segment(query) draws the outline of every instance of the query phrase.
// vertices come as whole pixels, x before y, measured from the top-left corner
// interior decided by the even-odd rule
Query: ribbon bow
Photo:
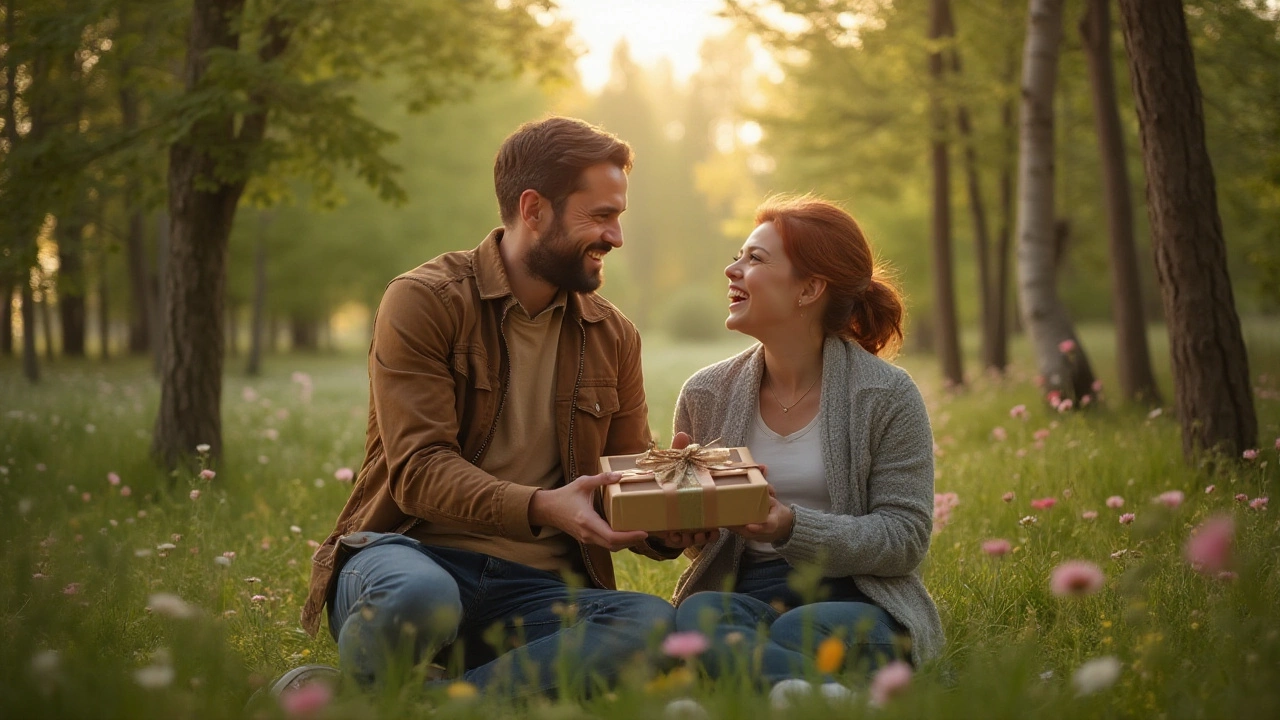
[[[667,449],[651,448],[637,458],[635,464],[637,468],[653,472],[659,486],[673,485],[677,488],[699,487],[699,481],[696,474],[698,470],[709,471],[715,466],[729,462],[731,458],[730,450],[726,448],[709,448],[694,443],[682,449]]]

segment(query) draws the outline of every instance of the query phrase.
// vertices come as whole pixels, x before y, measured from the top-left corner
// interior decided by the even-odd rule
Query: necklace
[[[811,384],[790,406],[783,404],[774,391],[772,387],[772,383],[767,384],[766,386],[770,394],[780,406],[785,415],[788,411],[800,403],[816,385],[821,378],[820,374]]]

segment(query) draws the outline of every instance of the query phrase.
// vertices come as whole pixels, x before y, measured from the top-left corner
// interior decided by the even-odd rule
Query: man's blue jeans
[[[667,601],[649,594],[585,588],[572,589],[559,575],[479,553],[429,546],[399,534],[363,533],[353,537],[362,547],[341,566],[329,604],[330,629],[337,641],[341,668],[362,684],[373,685],[383,680],[397,661],[406,666],[435,658],[442,648],[460,642],[464,669],[463,679],[485,690],[510,694],[585,694],[594,689],[596,681],[612,681],[625,666],[642,658],[674,625],[674,609]]]
[[[839,637],[845,644],[844,668],[871,671],[902,655],[903,640],[908,634],[903,626],[859,591],[851,578],[824,578],[821,585],[825,600],[809,603],[786,583],[791,567],[784,559],[752,564],[744,560],[734,592],[699,592],[685,599],[677,608],[676,627],[678,631],[702,631],[711,639],[711,648],[701,658],[709,675],[716,677],[738,672],[771,684],[787,678],[813,677],[819,674],[814,662],[818,645],[828,637]]]

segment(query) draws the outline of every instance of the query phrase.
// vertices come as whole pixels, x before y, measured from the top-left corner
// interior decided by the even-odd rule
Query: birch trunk
[[[1023,63],[1017,223],[1019,292],[1024,322],[1029,332],[1046,392],[1074,401],[1090,393],[1093,380],[1087,361],[1067,312],[1058,297],[1056,283],[1056,249],[1054,204],[1055,158],[1053,101],[1057,78],[1059,48],[1062,40],[1062,0],[1030,0],[1028,27]]]

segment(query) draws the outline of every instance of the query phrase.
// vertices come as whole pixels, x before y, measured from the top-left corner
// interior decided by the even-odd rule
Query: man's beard
[[[578,246],[569,239],[558,216],[553,223],[553,230],[536,240],[525,258],[526,267],[531,274],[569,292],[592,292],[603,284],[603,271],[589,273],[584,264],[585,253],[589,251],[607,252],[613,248],[606,243],[600,242],[585,248]]]

